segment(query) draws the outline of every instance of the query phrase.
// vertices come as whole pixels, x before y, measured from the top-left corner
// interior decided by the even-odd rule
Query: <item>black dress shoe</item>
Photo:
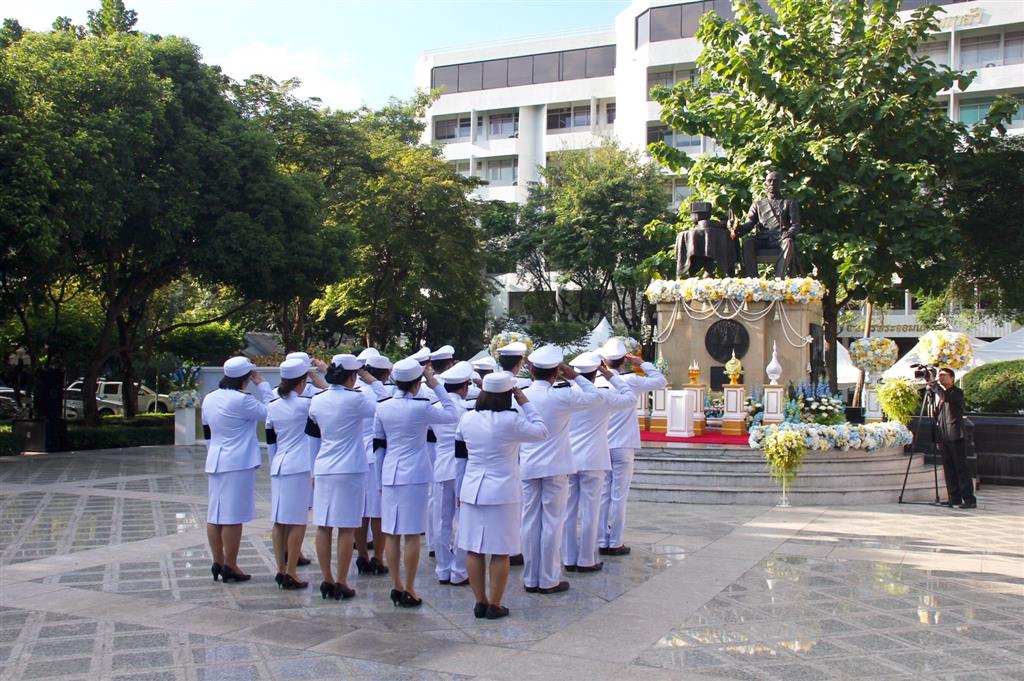
[[[468,577],[460,581],[451,581],[450,584],[452,586],[456,586],[456,587],[469,585],[469,581]]]
[[[959,509],[977,509],[977,503],[972,501],[973,502],[965,502],[959,505]]]
[[[288,574],[284,574],[280,587],[285,590],[301,590],[308,587],[308,582],[297,579]]]
[[[609,549],[608,547],[598,547],[598,554],[601,555],[608,555]]]
[[[509,608],[502,606],[496,606],[492,604],[487,606],[486,617],[487,619],[492,620],[505,617],[509,615]]]
[[[352,598],[356,595],[356,591],[341,583],[334,583],[334,596],[336,600],[348,599]]]
[[[520,566],[524,565],[524,558],[522,554],[517,554],[519,555],[510,556],[510,565],[516,566]]]
[[[451,580],[449,579],[439,579],[439,584],[444,585],[449,585],[451,584]]]
[[[576,565],[563,565],[563,569],[566,571],[571,572],[576,572],[578,569]]]
[[[312,561],[308,558],[300,554],[300,556],[297,561],[297,566],[309,566]]]
[[[402,607],[411,608],[420,607],[423,602],[421,598],[413,597],[408,591],[403,591],[401,594],[401,598],[398,605]]]
[[[525,586],[524,584],[524,588],[525,592],[530,593],[536,593],[540,591],[540,587],[536,586],[530,587],[532,586]]]
[[[938,505],[948,507],[953,507],[958,505],[963,502],[959,501],[956,501],[948,500],[947,501],[941,502],[940,501]]]
[[[370,566],[370,561],[362,556],[358,556],[355,561],[357,569],[357,573],[361,575],[368,572],[372,574],[372,569]]]
[[[226,583],[229,582],[243,582],[251,579],[251,575],[235,571],[227,565],[222,565],[220,572],[222,580]]]
[[[562,592],[570,590],[570,582],[562,580],[556,585],[552,587],[545,588],[541,588],[537,591],[542,594],[553,594]]]
[[[486,603],[476,603],[474,607],[474,616],[479,619],[483,618],[486,616],[489,605]]]
[[[623,555],[627,555],[631,553],[631,547],[623,545],[618,546],[620,547],[610,547],[605,550],[605,555],[619,556]]]
[[[435,551],[431,550],[430,552],[429,550],[428,556],[431,558],[435,558]]]
[[[576,571],[582,573],[597,572],[603,570],[603,562],[599,562],[594,565],[590,566],[576,566]]]

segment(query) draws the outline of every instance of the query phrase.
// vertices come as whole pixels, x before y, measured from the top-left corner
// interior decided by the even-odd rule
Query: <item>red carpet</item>
[[[702,444],[715,444],[747,447],[749,438],[747,435],[739,436],[724,435],[719,433],[707,433],[701,436],[689,437],[690,438],[670,437],[663,433],[658,433],[647,431],[641,431],[641,441],[654,443],[663,442]]]

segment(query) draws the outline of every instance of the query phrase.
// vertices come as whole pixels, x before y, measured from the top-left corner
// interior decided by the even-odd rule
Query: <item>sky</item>
[[[218,65],[236,81],[258,72],[280,80],[296,76],[304,83],[299,95],[319,97],[332,108],[352,109],[364,104],[379,107],[392,96],[407,98],[414,93],[414,68],[418,56],[425,51],[483,42],[589,29],[610,30],[615,16],[630,4],[626,0],[149,0],[126,0],[126,6],[139,14],[137,29],[149,33],[185,36],[201,48],[205,62]],[[27,29],[48,30],[55,16],[69,16],[77,24],[85,24],[87,10],[98,8],[100,0],[3,0],[0,4],[1,17],[17,19]]]

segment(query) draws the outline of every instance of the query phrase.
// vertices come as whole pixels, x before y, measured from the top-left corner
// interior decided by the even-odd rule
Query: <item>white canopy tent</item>
[[[900,378],[913,379],[915,370],[911,365],[921,363],[919,352],[919,342],[907,354],[902,357],[888,370],[883,375],[883,379]],[[984,358],[985,348],[991,344],[976,338],[969,337],[974,353],[974,358],[969,368],[957,372],[957,379],[971,369],[993,360]]]
[[[1002,361],[1018,359],[1024,359],[1024,327],[1009,335],[987,344],[979,354],[989,362],[994,361]]]
[[[848,349],[841,344],[837,344],[837,383],[839,388],[846,388],[856,386],[860,375],[860,370],[853,365]]]

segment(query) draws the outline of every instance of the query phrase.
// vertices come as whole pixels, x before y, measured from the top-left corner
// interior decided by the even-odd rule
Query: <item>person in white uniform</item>
[[[314,522],[317,526],[316,544],[317,556],[323,578],[320,588],[322,598],[347,599],[357,595],[348,585],[347,580],[353,549],[355,528],[361,527],[368,465],[364,435],[365,421],[374,419],[377,402],[372,392],[356,390],[354,386],[358,377],[367,383],[373,383],[375,379],[364,371],[360,373],[364,363],[351,354],[340,354],[333,357],[325,379],[331,387],[312,398],[306,432],[313,438],[312,447],[317,451],[314,469],[316,480],[314,492]],[[332,533],[337,529],[337,572],[331,573]]]
[[[394,397],[378,402],[375,422],[374,449],[385,449],[382,465],[382,531],[385,535],[387,558],[394,586],[389,597],[396,606],[417,607],[423,603],[414,590],[420,550],[420,534],[425,532],[428,524],[427,509],[429,487],[432,482],[433,473],[426,449],[426,431],[430,425],[459,422],[459,414],[447,391],[439,385],[430,366],[423,367],[411,357],[395,363],[392,373],[396,388]],[[440,409],[432,408],[428,399],[417,396],[421,389],[421,377],[426,377],[427,384],[433,391],[441,404]],[[404,564],[400,563],[404,539]]]
[[[602,491],[599,519],[598,551],[600,555],[625,555],[630,553],[630,547],[624,545],[622,540],[626,515],[626,507],[633,470],[634,453],[641,446],[639,426],[635,411],[615,411],[609,416],[608,435],[611,469],[606,476]],[[627,349],[620,338],[612,338],[605,343],[600,353],[611,371],[617,375],[627,361],[635,370],[620,377],[630,388],[634,397],[634,403],[648,392],[664,388],[667,384],[667,380],[652,362],[645,362],[638,356],[627,354]],[[644,373],[643,377],[634,371],[638,368]]]
[[[461,500],[457,546],[467,551],[467,565],[471,586],[475,597],[474,616],[495,619],[509,615],[508,608],[501,605],[509,574],[509,557],[521,551],[521,488],[518,455],[520,443],[543,441],[548,435],[548,430],[539,414],[522,391],[515,386],[515,376],[506,372],[495,372],[484,378],[482,391],[474,411],[467,412],[460,421],[456,435],[456,446],[465,447],[468,457],[467,467],[460,494]],[[490,593],[486,588],[485,554],[490,554]],[[513,395],[522,412],[512,411]]]
[[[606,473],[611,467],[608,445],[608,422],[611,412],[635,409],[635,400],[629,386],[619,377],[613,374],[604,366],[602,358],[597,353],[587,352],[574,359],[571,363],[587,380],[594,381],[598,372],[609,381],[611,388],[597,389],[603,399],[585,411],[574,414],[570,421],[570,439],[576,471],[569,479],[569,493],[562,545],[562,560],[567,571],[594,572],[602,569],[603,563],[597,562],[597,544],[601,489]]]
[[[436,564],[435,570],[439,583],[460,586],[468,584],[465,551],[457,547],[454,538],[456,508],[456,478],[455,435],[457,423],[434,425],[430,427],[435,436],[435,446],[433,507],[431,513]],[[461,416],[468,410],[465,400],[472,371],[470,363],[462,361],[438,375]],[[440,404],[434,403],[433,408],[440,409]]]
[[[498,348],[497,371],[503,371],[511,374],[516,380],[516,388],[525,389],[530,385],[530,380],[519,377],[524,365],[525,356],[528,350],[526,343],[516,341]],[[520,553],[510,556],[510,564],[517,566],[524,565],[524,556]]]
[[[276,582],[282,589],[304,589],[308,584],[297,576],[296,571],[301,555],[301,546],[305,536],[308,513],[312,500],[311,466],[306,428],[311,400],[304,394],[310,368],[302,358],[292,358],[280,364],[281,381],[274,391],[277,396],[268,403],[265,429],[270,467],[273,529],[272,538],[277,567]]]
[[[362,526],[355,531],[355,543],[357,552],[356,565],[359,574],[382,575],[388,574],[385,557],[384,538],[381,529],[381,495],[380,470],[373,447],[374,419],[369,419],[365,421],[364,439],[367,452],[368,468]],[[388,358],[379,354],[376,349],[368,348],[357,357],[366,360],[365,371],[376,379],[373,383],[369,384],[357,380],[357,388],[371,390],[378,401],[392,396],[393,386],[387,384],[392,364]],[[369,537],[374,538],[372,559],[369,554]]]
[[[524,392],[543,419],[549,431],[548,437],[540,442],[524,444],[519,451],[523,493],[522,531],[524,564],[523,581],[526,592],[557,593],[569,589],[569,582],[561,579],[560,551],[569,486],[569,476],[576,471],[569,438],[569,425],[572,414],[588,409],[603,399],[594,384],[581,376],[565,362],[561,348],[549,345],[532,352],[527,360],[534,381]],[[573,382],[580,388],[574,391],[570,382],[555,383],[560,376]]]
[[[266,419],[271,390],[253,364],[247,357],[233,357],[223,364],[224,378],[220,381],[219,389],[208,394],[202,401],[202,424],[209,447],[204,469],[208,476],[208,500],[207,535],[213,558],[211,569],[215,582],[219,577],[225,582],[248,581],[251,576],[242,572],[236,563],[244,524],[255,518],[255,488],[256,472],[262,460],[256,429],[257,423]],[[250,384],[254,394],[243,392]]]
[[[435,375],[439,376],[454,364],[454,348],[450,345],[445,345],[440,348],[430,352],[429,361]],[[434,547],[436,538],[433,520],[437,512],[434,494],[434,485],[431,485],[428,491],[428,516],[430,520],[426,533],[426,542],[429,549],[429,555],[432,558],[436,556]],[[436,460],[436,434],[428,427],[427,436],[427,449],[432,469]],[[433,405],[438,401],[431,391],[425,390],[424,395]]]

